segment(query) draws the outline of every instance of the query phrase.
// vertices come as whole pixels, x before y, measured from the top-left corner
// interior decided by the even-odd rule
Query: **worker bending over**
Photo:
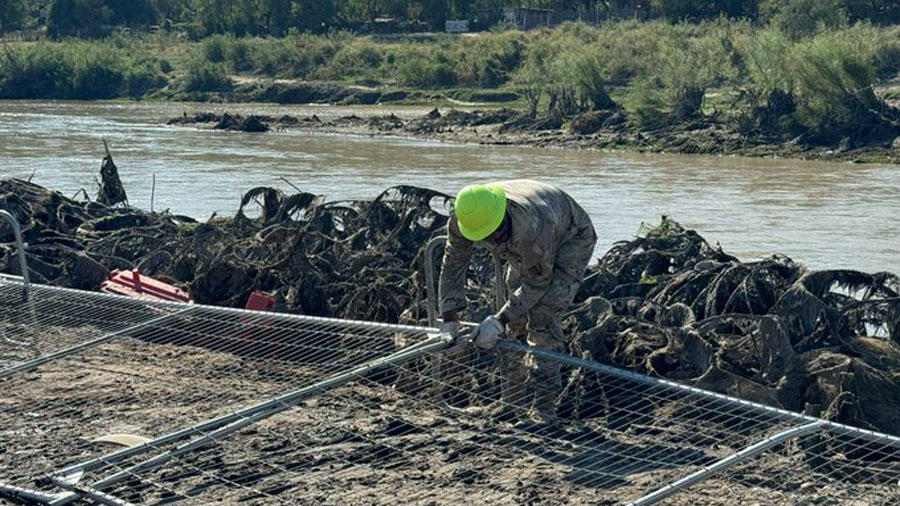
[[[507,262],[506,281],[509,300],[497,314],[487,317],[473,332],[474,343],[485,350],[494,348],[505,326],[507,337],[525,342],[529,345],[555,351],[565,351],[566,344],[561,325],[561,315],[571,304],[581,283],[596,243],[596,234],[589,216],[572,197],[556,187],[531,180],[514,180],[485,185],[467,186],[458,193],[448,226],[449,231],[440,280],[440,305],[445,331],[455,335],[459,332],[459,312],[466,306],[465,290],[467,266],[476,243]],[[487,407],[490,416],[511,421],[517,409],[528,409],[530,418],[537,423],[557,423],[555,401],[562,383],[559,363],[502,350],[499,354],[500,373],[502,377],[500,402]]]

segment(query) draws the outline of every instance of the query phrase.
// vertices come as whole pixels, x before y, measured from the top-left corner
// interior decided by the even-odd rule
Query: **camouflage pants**
[[[507,324],[507,338],[521,341],[531,346],[559,352],[566,352],[567,345],[561,324],[561,316],[570,307],[583,279],[584,273],[592,255],[596,239],[592,231],[584,236],[577,236],[562,246],[557,254],[551,283],[544,297],[529,310],[525,318]],[[510,386],[505,389],[504,395],[510,403],[526,406],[534,399],[536,409],[549,408],[548,403],[552,403],[561,390],[562,380],[560,373],[560,362],[537,359],[533,356],[504,351],[499,356],[500,373]],[[506,275],[507,288],[510,294],[520,286],[520,276],[518,270],[508,267]]]

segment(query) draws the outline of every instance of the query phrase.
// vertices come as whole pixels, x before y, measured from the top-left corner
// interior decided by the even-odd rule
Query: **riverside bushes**
[[[139,97],[174,82],[173,93],[158,95],[204,98],[203,93],[242,93],[240,83],[281,87],[346,84],[438,90],[426,96],[456,96],[461,92],[487,89],[502,96],[520,96],[533,115],[552,115],[554,124],[590,110],[611,110],[623,105],[632,126],[639,129],[686,126],[701,128],[713,122],[729,124],[744,132],[792,139],[804,132],[815,132],[808,139],[829,142],[849,136],[860,140],[872,135],[892,136],[893,111],[879,96],[876,85],[894,77],[900,69],[900,29],[859,25],[848,27],[840,22],[798,26],[799,7],[794,2],[772,11],[770,26],[720,19],[688,23],[622,21],[594,27],[576,23],[525,32],[509,30],[454,37],[446,35],[396,39],[339,32],[323,35],[293,33],[279,39],[214,35],[193,46],[182,42],[171,63],[159,58],[156,43],[119,36],[100,42],[73,41],[12,45],[0,50],[0,98],[86,98]],[[264,95],[285,100],[284,94],[274,89]],[[275,80],[292,79],[297,83],[280,83]]]
[[[139,97],[149,91],[166,85],[166,78],[162,70],[166,63],[148,55],[133,51],[128,47],[119,47],[111,43],[74,41],[63,44],[43,42],[34,44],[13,46],[0,49],[0,98],[7,99],[106,99],[120,97]]]

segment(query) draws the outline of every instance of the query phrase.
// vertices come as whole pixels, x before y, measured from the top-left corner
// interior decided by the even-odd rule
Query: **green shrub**
[[[248,72],[254,70],[254,57],[251,44],[247,39],[233,39],[225,48],[225,61],[233,72]]]
[[[897,75],[900,70],[900,34],[898,34],[898,29],[895,27],[889,30],[875,31],[878,32],[874,36],[878,42],[878,45],[875,56],[875,62],[877,70],[877,77],[882,80],[890,79]]]
[[[536,115],[542,97],[548,83],[546,73],[532,58],[525,63],[511,76],[511,81],[517,88],[525,99],[529,109],[529,113],[532,117]]]
[[[602,65],[597,54],[589,50],[583,50],[573,55],[571,63],[571,76],[581,98],[582,106],[598,110],[607,109],[615,106],[607,91]]]
[[[445,55],[440,55],[430,58],[422,54],[408,53],[406,57],[395,59],[395,77],[401,85],[425,88],[449,87],[456,85],[456,77]]]
[[[202,45],[204,57],[209,61],[213,63],[224,63],[225,61],[228,46],[232,43],[234,37],[230,35],[225,35],[217,34],[209,37],[203,40]]]
[[[793,44],[780,30],[769,28],[760,31],[740,41],[740,49],[746,75],[745,86],[754,97],[764,97],[777,90],[788,92],[793,89],[793,74],[790,61],[790,54]]]
[[[92,50],[82,54],[77,54],[73,59],[73,68],[71,88],[67,94],[67,98],[82,99],[106,99],[118,97],[124,81],[124,66],[122,61],[116,59],[113,55],[100,51]]]
[[[879,48],[878,38],[873,28],[860,26],[852,29],[825,33],[795,46],[793,51],[792,66],[795,78],[795,92],[799,101],[801,120],[809,126],[828,124],[844,125],[854,123],[861,109],[876,107],[878,100],[873,91],[877,70],[876,61]]]
[[[368,39],[360,39],[346,45],[340,49],[321,71],[322,77],[333,79],[339,79],[355,77],[359,77],[377,72],[384,61],[383,49]]]
[[[792,40],[799,40],[813,35],[822,31],[847,26],[848,19],[843,0],[762,0],[760,4],[761,17],[774,27],[780,30]]]
[[[599,35],[599,30],[582,22],[566,22],[559,25],[554,31],[559,36],[571,38],[576,40],[583,44],[587,44],[597,42]]]
[[[635,79],[644,79],[655,72],[659,53],[677,37],[682,27],[656,21],[643,23],[632,21],[618,23],[606,24],[599,30],[597,40],[591,47],[595,49],[604,68],[603,73],[610,84],[623,86]]]
[[[150,92],[163,87],[168,83],[161,73],[162,63],[157,63],[148,59],[135,62],[126,69],[123,76],[124,93],[131,98],[139,98]]]
[[[463,39],[456,43],[452,53],[453,67],[456,81],[463,85],[494,87],[506,83],[510,74],[520,65],[524,52],[524,42],[516,34],[515,33],[492,34]]]
[[[667,119],[670,109],[670,104],[666,103],[658,86],[651,81],[646,79],[637,82],[628,91],[624,99],[624,106],[628,113],[629,122],[642,129],[651,130],[662,126]]]
[[[71,78],[72,68],[65,60],[62,52],[55,49],[54,45],[47,43],[40,43],[32,46],[22,47],[5,47],[0,58],[0,98],[11,99],[63,98],[59,90],[67,88]]]
[[[163,87],[165,83],[155,59],[143,57],[132,47],[112,43],[96,42],[71,41],[64,43],[52,43],[48,42],[4,48],[0,54],[0,98],[21,99],[49,98],[56,99],[106,99],[124,96],[138,97],[155,88]]]
[[[205,61],[201,59],[194,58],[189,61],[186,72],[181,81],[180,86],[183,91],[188,92],[226,92],[232,89],[233,84],[223,64],[216,64]]]
[[[626,101],[626,107],[640,125],[647,126],[658,124],[660,118],[667,118],[671,123],[691,119],[701,113],[705,94],[708,89],[737,79],[738,71],[734,64],[735,56],[731,33],[718,29],[715,25],[705,24],[706,29],[694,33],[684,30],[674,33],[666,44],[661,46],[654,59],[654,71],[635,82],[635,88]]]

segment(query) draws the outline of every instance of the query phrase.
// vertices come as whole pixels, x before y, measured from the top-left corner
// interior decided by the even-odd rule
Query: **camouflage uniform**
[[[496,183],[506,191],[508,217],[511,221],[511,235],[499,244],[486,240],[477,243],[507,262],[506,282],[510,298],[497,316],[504,315],[508,321],[506,336],[526,342],[530,345],[556,351],[566,350],[559,316],[570,306],[579,287],[596,242],[596,234],[588,214],[566,193],[550,185],[528,180],[515,180]],[[533,393],[536,409],[542,412],[549,409],[561,387],[559,363],[551,361],[536,361],[531,357],[521,358],[507,352],[501,352],[500,361],[501,373],[504,377],[503,394],[504,402],[522,406],[530,403]],[[453,214],[448,225],[449,237],[444,257],[440,282],[441,313],[465,308],[465,275],[474,244],[461,235]]]

